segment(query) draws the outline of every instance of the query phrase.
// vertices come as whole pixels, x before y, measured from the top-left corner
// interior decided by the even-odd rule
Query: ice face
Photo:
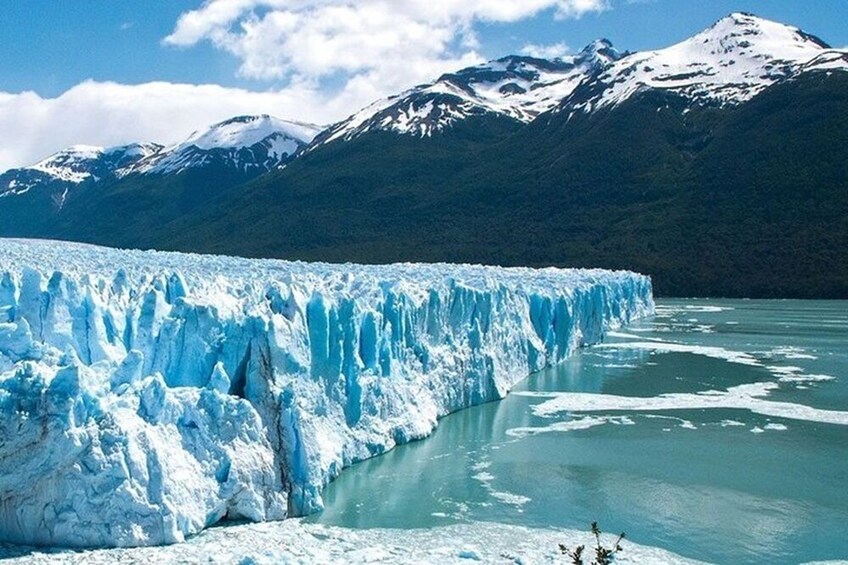
[[[73,546],[123,546],[173,543],[226,517],[262,521],[307,514],[322,509],[321,489],[348,465],[431,433],[440,417],[465,407],[503,397],[515,383],[544,366],[563,360],[579,346],[599,342],[605,330],[653,312],[650,279],[630,272],[512,269],[474,266],[405,264],[382,266],[309,264],[155,252],[123,251],[59,242],[0,240],[0,540],[19,543]]]

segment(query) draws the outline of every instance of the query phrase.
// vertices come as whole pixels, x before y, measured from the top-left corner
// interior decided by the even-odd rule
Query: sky
[[[513,53],[552,57],[574,53],[596,38],[608,37],[619,50],[636,51],[666,47],[693,35],[732,11],[745,11],[799,27],[836,47],[848,47],[848,0],[222,0],[0,0],[0,170],[28,165],[66,146],[77,144],[109,146],[136,141],[177,142],[195,130],[238,114],[268,113],[287,119],[323,124],[339,121],[374,100],[436,78],[443,73]]]

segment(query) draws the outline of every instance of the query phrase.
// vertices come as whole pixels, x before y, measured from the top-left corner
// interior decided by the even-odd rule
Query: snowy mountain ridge
[[[167,148],[156,144],[138,144],[110,149],[75,145],[30,167],[8,171],[0,176],[0,197],[24,194],[35,186],[58,183],[52,190],[58,203],[74,186],[135,175],[172,175],[216,166],[252,177],[282,166],[299,155],[335,141],[348,141],[370,132],[383,131],[418,137],[431,137],[472,118],[495,117],[528,124],[543,115],[561,112],[588,114],[618,105],[648,90],[668,91],[684,98],[691,105],[735,106],[751,99],[769,87],[813,71],[848,72],[848,51],[830,48],[824,41],[793,27],[737,11],[697,35],[664,49],[632,53],[617,51],[609,40],[597,39],[575,55],[550,60],[513,55],[443,75],[435,81],[377,101],[329,128],[275,118],[269,115],[239,116],[210,126]]]
[[[82,186],[95,183],[105,178],[119,177],[125,174],[138,162],[162,150],[162,145],[150,143],[134,143],[127,145],[108,148],[83,145],[76,145],[60,151],[29,167],[10,170],[0,175],[0,198],[25,194],[35,187],[46,186],[50,191],[56,207],[61,208],[69,192]]]
[[[424,137],[445,129],[459,121],[471,116],[489,114],[502,115],[523,122],[531,121],[541,114],[552,109],[588,76],[592,76],[623,56],[607,40],[601,39],[590,44],[576,55],[550,60],[514,55],[444,75],[433,83],[420,86],[393,97],[378,101],[321,134],[318,143],[324,143],[339,139],[350,139],[369,131],[384,130]]]
[[[178,174],[188,169],[205,166],[216,160],[227,166],[242,170],[258,169],[264,172],[283,164],[312,141],[322,128],[314,125],[284,120],[267,115],[238,116],[213,125],[209,129],[194,132],[184,141],[162,150],[136,163],[126,174]]]
[[[587,112],[619,104],[641,92],[650,89],[671,91],[687,99],[694,104],[736,105],[749,100],[770,86],[813,70],[848,70],[848,52],[832,49],[823,41],[796,28],[740,12],[731,14],[695,36],[665,49],[636,53],[612,62],[602,73],[588,79],[572,97],[563,100],[559,109],[577,109]]]
[[[0,175],[0,197],[24,194],[36,186],[52,184],[58,193],[64,194],[80,185],[94,183],[106,179],[118,179],[133,175],[169,175],[217,164],[248,173],[261,174],[285,163],[311,142],[321,128],[315,125],[283,120],[267,115],[235,117],[213,125],[208,129],[194,132],[184,141],[168,147],[154,143],[138,143],[110,148],[82,145],[76,145],[60,151],[29,167],[14,169]]]
[[[100,170],[116,172],[130,170],[136,162],[159,152],[163,146],[152,143],[134,143],[127,145],[108,148],[85,145],[75,145],[60,151],[33,165],[22,170],[34,171],[57,180],[78,184],[90,179],[97,180]]]
[[[32,166],[32,170],[38,171],[72,183],[79,183],[92,176],[88,165],[102,156],[105,152],[104,148],[84,145],[76,145],[56,153]]]
[[[830,48],[825,42],[796,28],[739,11],[721,19],[705,31],[668,48],[648,52],[620,53],[605,39],[596,40],[576,55],[552,60],[512,56],[442,76],[436,81],[374,103],[320,135],[316,145],[342,139],[348,140],[369,132],[379,130],[424,137],[451,127],[461,120],[474,116],[497,115],[528,123],[547,111],[580,111],[588,113],[619,104],[648,89],[670,90],[696,104],[736,105],[745,102],[772,85],[810,71],[848,71],[848,52]]]

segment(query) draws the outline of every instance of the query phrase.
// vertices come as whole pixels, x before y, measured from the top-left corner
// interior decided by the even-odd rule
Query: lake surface
[[[604,530],[623,531],[636,543],[665,548],[683,556],[721,563],[795,562],[848,558],[848,302],[660,300],[655,317],[609,335],[603,346],[585,349],[560,366],[530,377],[503,401],[480,406],[446,417],[432,436],[349,468],[325,492],[326,510],[309,521],[355,528],[420,528],[472,522],[494,522],[539,527],[585,528],[596,519]]]

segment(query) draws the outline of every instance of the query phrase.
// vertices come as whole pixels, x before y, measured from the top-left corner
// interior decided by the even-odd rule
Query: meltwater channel
[[[325,512],[308,519],[323,524],[359,528],[422,528],[472,522],[496,522],[538,527],[584,528],[595,519],[605,530],[626,531],[628,538],[642,545],[658,546],[687,557],[718,563],[791,563],[848,558],[848,346],[848,302],[774,301],[662,300],[655,317],[608,336],[604,345],[585,349],[561,365],[530,377],[503,401],[475,407],[447,417],[431,437],[351,467],[327,488]]]

